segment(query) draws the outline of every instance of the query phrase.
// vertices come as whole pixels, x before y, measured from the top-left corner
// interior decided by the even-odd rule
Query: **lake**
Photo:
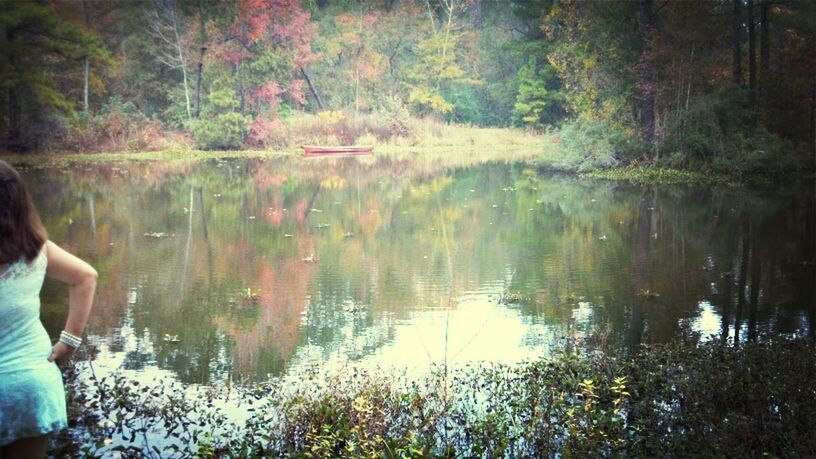
[[[816,305],[816,200],[812,183],[768,191],[720,186],[640,186],[548,174],[521,164],[496,163],[454,170],[432,162],[366,158],[322,159],[278,158],[166,162],[88,163],[65,167],[21,168],[52,240],[92,263],[100,273],[96,302],[88,327],[86,352],[98,372],[127,371],[135,377],[164,377],[191,384],[259,381],[311,367],[342,368],[349,364],[418,372],[434,364],[457,366],[480,361],[512,363],[539,358],[565,348],[604,348],[624,355],[644,344],[680,339],[750,340],[773,334],[813,336]],[[52,336],[58,336],[66,316],[67,288],[49,281],[43,291],[43,320]]]

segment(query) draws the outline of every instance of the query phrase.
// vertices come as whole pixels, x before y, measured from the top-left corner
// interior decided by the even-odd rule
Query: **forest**
[[[542,151],[553,150],[555,168],[584,171],[629,163],[778,176],[812,168],[816,157],[816,9],[814,2],[783,0],[583,2],[568,0],[275,0],[28,1],[3,0],[0,18],[0,107],[0,130],[5,151],[134,151],[196,148],[205,150],[280,149],[306,142],[417,144],[422,122],[476,127],[515,127],[542,134]]]

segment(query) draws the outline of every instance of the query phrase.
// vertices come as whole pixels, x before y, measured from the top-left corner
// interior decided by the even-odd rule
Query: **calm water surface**
[[[208,384],[230,380],[259,380],[312,366],[341,367],[349,363],[416,371],[435,363],[457,365],[478,361],[511,363],[545,356],[568,343],[606,342],[613,352],[627,353],[641,344],[680,339],[751,339],[769,334],[812,335],[816,284],[816,201],[812,184],[774,192],[700,186],[644,187],[545,175],[520,165],[496,164],[453,170],[426,164],[368,159],[238,161],[113,163],[23,170],[52,239],[91,262],[100,273],[97,301],[88,329],[90,355],[98,371],[127,370],[136,375],[161,375],[187,383]],[[48,281],[43,296],[43,319],[53,336],[58,335],[66,313],[64,288]]]

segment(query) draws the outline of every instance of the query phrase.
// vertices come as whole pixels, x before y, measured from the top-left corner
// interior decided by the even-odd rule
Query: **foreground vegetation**
[[[515,366],[489,364],[447,371],[442,367],[417,380],[353,369],[329,375],[315,372],[246,387],[223,387],[219,389],[193,389],[158,382],[149,387],[117,374],[97,378],[89,374],[87,366],[80,377],[75,370],[69,376],[69,407],[74,424],[51,453],[102,457],[116,450],[132,456],[163,457],[178,455],[198,457],[593,457],[723,457],[806,457],[816,450],[816,349],[812,340],[775,338],[738,345],[717,341],[644,347],[634,355],[616,359],[602,352],[565,352],[552,358]]]

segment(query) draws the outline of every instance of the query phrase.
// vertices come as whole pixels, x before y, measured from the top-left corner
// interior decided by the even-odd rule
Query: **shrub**
[[[236,150],[242,148],[249,133],[252,122],[252,117],[235,112],[227,112],[210,118],[197,121],[192,124],[192,132],[198,147],[205,150]]]
[[[688,111],[670,120],[666,128],[666,136],[662,149],[670,153],[663,162],[672,167],[688,167],[741,177],[762,175],[777,178],[795,170],[800,166],[794,145],[756,124],[757,114],[750,109],[747,90],[732,86],[721,88],[709,96],[697,98]]]
[[[77,424],[57,442],[56,455],[110,456],[114,450],[136,458],[144,454],[219,457],[757,457],[810,457],[816,449],[816,348],[810,339],[775,338],[738,345],[717,340],[697,345],[693,341],[641,348],[635,355],[615,358],[601,352],[565,353],[543,360],[517,365],[483,364],[456,370],[440,368],[414,380],[352,368],[333,375],[309,372],[289,380],[278,379],[247,387],[197,389],[159,383],[146,387],[121,375],[77,378],[73,373],[68,376],[69,412]],[[226,411],[253,413],[231,420]]]
[[[190,123],[190,129],[198,147],[205,150],[217,150],[242,149],[250,132],[253,121],[251,115],[243,115],[235,111],[240,106],[235,91],[229,88],[224,88],[210,93],[208,97],[208,104],[200,119]]]
[[[189,148],[189,139],[182,133],[167,130],[159,121],[146,118],[131,102],[124,102],[120,97],[112,97],[96,115],[78,114],[74,119],[64,120],[66,129],[53,147],[57,149],[84,152],[117,151],[151,151],[169,148]]]
[[[606,124],[602,122],[579,118],[563,125],[557,130],[552,132],[550,138],[554,141],[549,146],[548,154],[543,158],[547,165],[560,170],[583,172],[599,169],[611,168],[621,163],[625,158],[633,156],[639,149],[637,142],[623,130]]]

